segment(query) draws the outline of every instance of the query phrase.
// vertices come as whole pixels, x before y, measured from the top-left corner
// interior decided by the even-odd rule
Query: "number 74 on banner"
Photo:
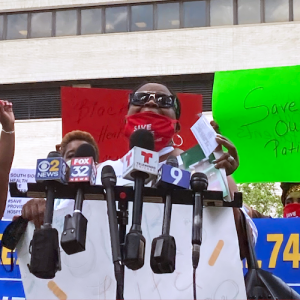
[[[283,252],[283,261],[291,261],[292,263],[292,267],[295,268],[299,268],[300,255],[299,250],[299,234],[290,234],[290,235]],[[269,263],[269,268],[275,268],[280,249],[282,245],[284,236],[283,234],[267,234],[267,241],[270,242],[275,242],[271,255]]]

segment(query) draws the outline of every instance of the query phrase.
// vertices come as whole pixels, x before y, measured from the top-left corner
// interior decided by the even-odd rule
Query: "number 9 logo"
[[[179,183],[183,176],[183,173],[181,169],[177,168],[172,168],[171,171],[171,175],[173,179],[174,179],[173,184],[177,185]]]

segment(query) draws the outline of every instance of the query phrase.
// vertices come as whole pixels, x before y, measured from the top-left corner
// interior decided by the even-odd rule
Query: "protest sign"
[[[115,160],[122,157],[128,150],[128,141],[123,132],[128,105],[128,96],[131,91],[127,90],[97,89],[63,87],[61,90],[62,110],[62,118],[63,136],[67,133],[73,130],[82,130],[91,133],[95,139],[100,149],[100,161]],[[181,104],[181,114],[180,121],[181,127],[180,134],[183,139],[183,144],[179,147],[184,150],[198,144],[190,130],[190,127],[196,122],[198,118],[197,114],[202,113],[202,95],[196,94],[179,94],[178,94]],[[180,144],[181,140],[175,136],[175,143]]]
[[[21,190],[26,191],[27,189],[27,183],[34,183],[35,181],[35,174],[36,170],[34,169],[11,169],[10,174],[9,181],[12,182],[17,182],[18,189]],[[6,206],[3,218],[5,220],[10,220],[15,216],[21,215],[22,208],[25,203],[31,199],[25,198],[23,198],[11,197],[9,190],[8,192]]]
[[[36,278],[29,271],[27,265],[30,260],[28,249],[33,233],[33,224],[29,223],[24,238],[17,247],[26,299],[58,299],[51,287],[56,285],[68,299],[114,299],[116,288],[111,255],[111,249],[107,216],[107,207],[105,201],[93,201],[85,200],[83,206],[83,213],[88,220],[85,251],[68,256],[62,249],[61,251],[62,270],[57,272],[55,277],[49,281]],[[134,271],[125,268],[125,280],[124,299],[192,299],[193,295],[192,261],[191,257],[192,207],[187,205],[175,205],[172,209],[172,218],[177,221],[171,223],[171,231],[176,241],[176,271],[171,274],[154,274],[150,267],[151,240],[161,234],[164,207],[162,204],[144,203],[142,229],[146,240],[145,263],[141,269]],[[242,270],[242,266],[239,255],[237,235],[231,208],[214,208],[204,208],[203,217],[203,242],[201,248],[200,262],[197,271],[197,299],[246,299]],[[74,210],[72,204],[54,212],[53,227],[57,228],[60,237],[63,229],[64,216]],[[130,213],[132,209],[131,202],[129,208]]]
[[[233,175],[235,180],[240,183],[245,182],[300,182],[298,171],[300,165],[300,66],[286,67],[222,72],[216,72],[213,90],[213,118],[219,125],[221,134],[230,139],[237,148],[240,160],[240,166]]]

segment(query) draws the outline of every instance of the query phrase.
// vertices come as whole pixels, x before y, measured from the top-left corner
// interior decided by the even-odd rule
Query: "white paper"
[[[201,115],[199,119],[191,128],[191,130],[200,146],[202,149],[206,157],[210,157],[208,156],[217,148],[218,144],[216,141],[216,138],[217,134],[209,123],[204,115]]]
[[[34,183],[35,181],[35,174],[36,170],[34,169],[11,169],[9,180],[11,182],[17,182],[18,189],[22,191],[27,191],[27,183]],[[8,191],[7,200],[4,215],[2,220],[12,220],[13,216],[21,215],[22,207],[26,202],[30,200],[29,198],[17,198],[11,197],[9,189]]]
[[[224,199],[225,201],[230,202],[234,200],[232,199],[231,198],[231,194],[229,188],[226,172],[227,171],[223,168],[218,169],[220,170],[223,180],[226,186],[227,191],[228,189],[228,194]],[[224,153],[222,149],[218,151],[214,151],[214,155],[216,159],[219,159]]]

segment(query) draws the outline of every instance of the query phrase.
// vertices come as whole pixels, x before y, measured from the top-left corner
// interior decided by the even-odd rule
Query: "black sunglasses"
[[[174,105],[176,98],[175,96],[171,95],[170,96],[163,94],[151,92],[137,92],[133,94],[130,94],[130,104],[138,106],[142,106],[151,100],[152,98],[156,104],[161,108],[169,108],[174,107]]]

